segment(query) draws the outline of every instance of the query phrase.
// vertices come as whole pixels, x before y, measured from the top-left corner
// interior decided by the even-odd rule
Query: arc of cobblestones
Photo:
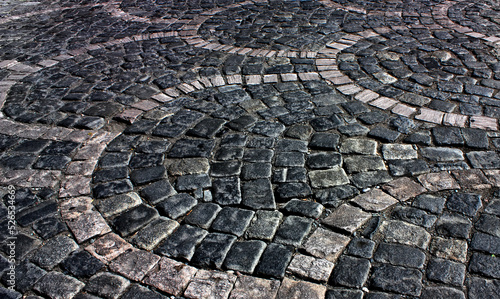
[[[225,273],[202,270],[197,270],[190,266],[186,266],[178,262],[164,257],[158,262],[159,257],[149,257],[146,252],[141,252],[140,255],[145,258],[151,258],[151,262],[146,265],[148,275],[136,274],[128,274],[130,279],[138,281],[142,281],[154,286],[161,290],[177,295],[184,291],[184,296],[195,298],[200,295],[197,290],[202,286],[214,279],[220,280],[220,284],[215,287],[222,288],[228,296],[234,283],[238,280],[233,293],[243,292],[244,293],[250,290],[246,287],[255,283],[259,283],[267,286],[270,293],[278,290],[276,285],[270,281],[260,279],[246,276],[237,277]],[[481,186],[493,185],[499,187],[498,180],[499,170],[495,169],[489,169],[482,172],[472,171],[454,173],[454,178],[450,176],[445,172],[434,174],[423,175],[418,178],[417,188],[416,197],[420,191],[424,192],[422,187],[428,188],[425,190],[438,191],[459,187],[455,180],[459,180],[462,186],[468,188],[473,184],[477,184],[477,179],[486,177],[488,178]],[[102,218],[87,209],[91,205],[88,199],[82,198],[66,201],[65,212],[70,211],[72,207],[87,207],[82,214],[73,214],[69,213],[64,216],[68,221],[78,219],[91,219],[95,216],[97,225],[93,229],[85,231],[78,231],[78,221],[74,222],[68,222],[68,224],[73,223],[70,228],[76,236],[86,236],[78,241],[83,241],[88,235],[95,234],[93,237],[108,233],[110,229]],[[219,77],[207,79],[201,79],[195,82],[210,82],[205,86],[192,82],[186,85],[181,85],[166,92],[162,95],[156,97],[168,100],[183,93],[189,93],[196,90],[200,90],[206,87],[229,84],[242,83],[244,77],[234,77],[226,77],[224,82],[224,77]],[[70,130],[59,130],[58,135],[50,135],[54,132],[49,132],[47,127],[42,126],[34,128],[23,124],[15,126],[20,130],[13,135],[18,135],[23,134],[31,136],[29,132],[36,134],[35,132],[47,130],[46,135],[39,135],[49,138],[58,138],[62,135],[67,134],[80,135],[79,140],[87,140],[90,138],[82,135],[88,135],[88,131]],[[296,282],[286,277],[282,283],[279,291],[282,296],[288,291],[298,288],[313,289],[318,296],[322,296],[327,291],[324,286],[316,285],[306,282]],[[408,182],[404,179],[400,179],[396,182],[390,182],[382,188],[389,196],[402,200],[397,196],[403,196],[399,192],[403,189],[408,188]],[[361,91],[357,94],[351,92],[352,85],[343,84],[344,88],[337,88],[342,92],[348,95],[354,95],[358,97],[358,100],[365,97],[369,98],[375,96],[368,91]],[[120,245],[109,255],[104,257],[94,252],[93,253],[97,255],[102,259],[107,262],[126,249],[131,247],[125,243],[116,242]],[[28,74],[35,70],[25,65],[7,61],[4,65],[8,68],[12,68],[17,65],[17,71],[21,71],[22,74]],[[247,84],[258,83],[262,82],[269,83],[273,82],[276,77],[264,77],[258,78],[262,81],[257,82],[257,77],[245,78]],[[99,138],[103,138],[104,144],[113,139],[114,135],[105,135],[88,142],[94,146],[102,144]],[[369,211],[371,202],[362,202],[367,199],[361,196],[353,199],[357,206],[361,206]],[[291,82],[298,80],[309,81],[308,78],[318,78],[315,73],[306,75],[298,73]],[[122,256],[123,261],[115,260],[113,266],[115,271],[125,276],[125,269],[120,268],[120,262],[126,261],[127,257]],[[120,241],[120,238],[112,234],[109,234],[99,239],[97,243],[107,243],[109,240]],[[53,187],[59,179],[54,179],[47,185],[28,180],[29,186],[48,186]],[[303,274],[301,269],[291,269],[292,272],[307,276],[313,274]],[[13,123],[5,120],[1,125],[11,128]],[[26,177],[17,177],[18,180],[8,181],[19,183],[23,181]],[[88,247],[88,250],[92,252],[98,245]],[[173,270],[176,275],[178,270],[182,275],[171,276]],[[152,35],[140,37],[145,39],[152,38]],[[79,194],[73,193],[67,196],[76,196]],[[367,101],[374,104],[376,99]],[[181,288],[177,285],[171,286],[172,283],[180,284]],[[281,76],[281,79],[294,76]],[[346,44],[340,44],[337,46],[349,45],[350,42]],[[252,55],[261,55],[258,51]],[[160,265],[158,269],[153,269],[156,265]],[[298,54],[286,54],[289,55],[300,55]],[[46,290],[40,289],[41,293]],[[336,70],[330,69],[327,71],[334,71]],[[340,76],[329,78],[340,78]],[[79,177],[75,182],[80,181]],[[328,63],[325,67],[330,67]],[[73,136],[70,140],[75,140]],[[54,63],[49,61],[48,64]],[[308,54],[304,54],[306,58]],[[178,281],[179,277],[182,281]],[[243,285],[247,282],[247,286]],[[493,128],[492,126],[486,128]],[[26,130],[29,128],[33,130]],[[308,278],[317,279],[312,277]]]

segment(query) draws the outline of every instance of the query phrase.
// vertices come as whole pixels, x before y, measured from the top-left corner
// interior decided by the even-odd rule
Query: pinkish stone
[[[236,276],[228,273],[210,270],[199,270],[189,284],[184,294],[185,297],[193,299],[224,299],[228,298],[231,291],[236,280]]]
[[[85,248],[88,251],[94,256],[105,263],[109,262],[123,253],[128,250],[133,248],[132,246],[120,237],[114,233],[110,233],[98,239],[93,243]]]
[[[163,257],[155,267],[147,275],[143,282],[160,290],[176,296],[180,296],[190,281],[196,273],[197,269],[174,260],[164,257]]]
[[[325,298],[327,288],[325,286],[308,282],[302,281],[297,281],[287,278],[285,278],[282,282],[281,286],[278,292],[278,298],[295,299],[305,299],[303,298],[312,299],[321,299]]]
[[[124,253],[115,259],[110,263],[109,268],[113,271],[118,273],[129,279],[136,281],[141,281],[150,270],[157,264],[161,257],[147,251],[139,250],[132,250]]]
[[[383,186],[382,188],[392,196],[396,198],[401,201],[405,201],[427,191],[423,186],[417,183],[411,179],[406,177],[404,178],[400,178],[390,182]]]
[[[275,298],[279,287],[281,282],[274,280],[270,280],[249,276],[241,275],[236,282],[232,291],[229,298],[232,299],[271,299]]]

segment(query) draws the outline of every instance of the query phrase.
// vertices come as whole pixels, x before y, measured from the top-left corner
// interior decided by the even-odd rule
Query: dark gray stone
[[[368,276],[371,266],[369,260],[363,259],[347,256],[342,256],[337,262],[332,274],[331,281],[336,285],[348,287],[359,288],[363,286]]]
[[[295,199],[292,199],[285,205],[284,210],[289,213],[308,217],[318,219],[321,215],[324,209],[322,205],[318,203],[314,202]]]
[[[464,238],[468,238],[472,225],[471,221],[465,217],[453,214],[446,213],[441,216],[438,220],[436,224],[436,232],[441,235],[449,237]]]
[[[461,131],[462,131],[462,135],[465,141],[465,145],[472,148],[484,149],[488,149],[489,145],[487,134],[488,133],[482,130],[467,128],[462,128]]]
[[[369,172],[364,172],[355,174],[351,176],[351,180],[355,186],[362,189],[367,187],[371,187],[380,184],[388,182],[392,180],[392,178],[388,173],[387,171],[367,171]]]
[[[198,226],[204,229],[208,229],[214,220],[221,209],[219,205],[212,203],[201,203],[196,205],[191,212],[184,220],[187,223]]]
[[[72,252],[76,250],[78,246],[70,237],[64,236],[57,236],[51,239],[34,253],[31,260],[40,266],[47,269],[51,269],[52,268],[61,262]]]
[[[347,248],[347,254],[364,258],[370,258],[373,256],[373,252],[375,247],[375,242],[371,240],[363,238],[356,238],[352,239]]]
[[[206,188],[211,187],[212,183],[210,177],[206,174],[195,174],[191,175],[186,175],[178,177],[176,185],[176,189],[180,191],[189,191],[198,189],[202,189]]]
[[[130,178],[135,185],[140,185],[148,183],[159,180],[165,178],[166,174],[166,170],[164,166],[154,166],[156,167],[151,167],[139,169],[135,170],[130,173]]]
[[[307,151],[307,141],[297,140],[286,139],[282,139],[278,141],[275,149],[278,151],[285,152],[291,152],[296,151],[306,153]]]
[[[299,246],[310,231],[313,220],[307,218],[295,216],[288,216],[279,227],[274,238],[274,242],[280,243],[286,245]]]
[[[221,232],[230,233],[235,235],[239,237],[242,236],[254,215],[253,211],[230,207],[224,207],[218,214],[216,218],[213,222],[211,227],[215,230]]]
[[[72,298],[83,288],[84,284],[73,277],[67,276],[61,273],[53,271],[49,273],[43,277],[35,284],[34,289],[50,298]]]
[[[21,292],[25,293],[31,289],[35,283],[47,273],[46,271],[29,262],[25,261],[20,264],[16,265],[15,272],[15,279],[12,283],[8,270],[2,277],[2,281],[5,286],[15,285],[15,289]],[[10,265],[8,262],[8,268]]]
[[[169,152],[168,157],[173,158],[203,157],[207,158],[210,157],[212,151],[214,147],[215,143],[213,140],[199,140],[181,139],[174,143],[174,144]]]
[[[193,264],[204,267],[213,267],[220,268],[229,250],[234,242],[238,238],[232,235],[217,233],[209,233],[205,238],[200,244],[196,250],[193,256],[192,261]]]
[[[278,167],[303,167],[305,163],[305,158],[303,153],[297,152],[278,152],[276,156],[275,164],[274,165]]]
[[[122,294],[129,285],[129,281],[122,277],[111,273],[106,272],[102,272],[91,277],[85,286],[84,290],[91,293],[95,294],[104,298],[114,299],[119,298],[121,294]]]
[[[274,153],[272,150],[268,149],[245,149],[245,151],[243,157],[243,161],[250,162],[271,162]]]
[[[404,207],[398,206],[393,210],[392,217],[398,219],[403,220],[410,223],[428,228],[432,227],[435,222],[436,222],[437,218],[436,216],[427,214],[425,211],[418,209],[410,207]]]
[[[272,167],[270,163],[248,163],[243,165],[243,167],[241,171],[241,178],[244,180],[251,180],[271,177]]]
[[[144,154],[136,153],[130,160],[129,167],[133,169],[140,168],[159,166],[161,166],[163,162],[163,155],[161,154]]]
[[[329,290],[326,292],[325,299],[362,299],[364,293],[360,290],[340,289],[332,289],[334,290]]]
[[[459,146],[464,144],[464,141],[461,132],[459,128],[443,127],[437,127],[432,129],[432,134],[437,145],[444,145]]]
[[[466,298],[463,292],[454,288],[446,287],[427,287],[423,289],[420,299],[447,299],[451,298],[458,299],[464,299]]]
[[[243,196],[242,204],[251,208],[256,209],[275,209],[276,207],[275,199],[270,181],[267,179],[259,179],[255,180],[249,181],[243,183],[242,188],[242,198]]]
[[[72,275],[78,278],[89,277],[95,274],[106,265],[86,251],[79,251],[73,253],[68,257],[61,263],[62,268],[69,272]]]
[[[175,194],[176,192],[168,180],[165,179],[151,184],[144,188],[140,191],[140,195],[150,203],[154,205],[169,197],[170,196]]]
[[[276,122],[270,122],[260,121],[262,122],[258,122],[253,126],[252,131],[253,133],[269,137],[277,137],[285,130],[285,126],[283,124]]]
[[[62,170],[71,160],[71,158],[66,156],[48,155],[43,155],[45,156],[40,156],[37,161],[33,166],[33,168],[43,169],[50,170]]]
[[[205,237],[208,233],[207,231],[193,226],[187,225],[181,225],[178,229],[169,236],[155,251],[155,253],[171,257],[184,259],[191,260],[195,250],[195,248]]]
[[[52,215],[56,214],[58,210],[57,207],[57,202],[52,200],[48,200],[50,201],[45,201],[29,209],[26,209],[17,214],[16,217],[17,222],[22,226],[26,226],[42,218]]]
[[[384,127],[378,126],[374,128],[369,132],[368,131],[368,136],[376,138],[381,140],[385,142],[388,142],[393,143],[400,135],[400,133],[386,128]]]
[[[499,279],[500,277],[500,258],[491,255],[487,255],[479,253],[473,253],[469,265],[469,270],[474,273],[477,273],[483,276]]]
[[[284,183],[280,184],[276,190],[276,191],[281,199],[298,198],[302,198],[307,197],[312,194],[312,191],[308,184],[299,182],[297,183]]]
[[[266,246],[265,242],[252,240],[250,241],[243,241],[235,242],[229,251],[225,259],[224,264],[225,268],[251,274],[254,270],[257,265],[262,254]]]
[[[340,137],[338,134],[326,133],[314,133],[309,143],[309,147],[313,149],[315,149],[336,150],[340,139]]]
[[[478,232],[479,233],[475,233],[470,244],[470,248],[474,250],[483,251],[492,254],[496,255],[500,255],[500,238],[486,234]]]
[[[468,298],[473,299],[494,298],[500,294],[500,280],[491,280],[482,278],[474,277],[467,278]]]
[[[446,206],[449,210],[461,213],[467,216],[474,216],[477,212],[482,206],[481,197],[479,194],[467,193],[453,193],[448,197],[447,201]]]
[[[272,211],[258,210],[255,215],[254,219],[253,219],[251,224],[246,233],[248,237],[254,239],[271,240],[274,236],[275,233],[282,218],[282,214],[278,211]]]
[[[400,266],[415,268],[423,268],[425,262],[426,256],[421,250],[407,246],[397,244],[393,244],[381,243],[377,249],[374,255],[375,261],[383,263],[388,263],[393,265]]]
[[[140,298],[157,299],[167,299],[168,297],[148,289],[145,287],[135,284],[134,284],[122,295],[121,299],[136,299]]]
[[[93,189],[94,196],[99,199],[108,197],[128,192],[133,190],[133,186],[131,182],[129,180],[125,179],[126,180],[120,180],[101,184],[95,185]]]
[[[341,166],[342,162],[342,156],[338,153],[314,153],[316,154],[312,154],[308,155],[306,163],[307,166],[312,169],[326,169],[331,168],[335,166]]]
[[[412,206],[428,211],[435,214],[441,214],[444,208],[445,203],[445,199],[442,197],[437,196],[428,194],[424,194],[416,197],[412,204]]]
[[[190,195],[185,193],[182,193],[171,196],[165,200],[157,204],[156,207],[161,213],[173,219],[176,219],[184,215],[190,211],[193,207],[197,205],[198,201]]]
[[[224,178],[214,178],[212,184],[212,188],[213,200],[217,203],[223,205],[239,204],[242,200],[242,197],[240,187],[240,179],[237,177],[226,177]]]
[[[500,237],[500,218],[495,216],[486,214],[482,214],[478,220],[475,224],[475,228],[479,231],[487,233],[497,237]]]
[[[450,284],[459,287],[463,285],[465,277],[466,269],[465,265],[447,260],[434,258],[428,263],[426,271],[426,275],[429,280],[440,282],[446,284]]]
[[[335,206],[342,200],[352,197],[359,194],[359,190],[353,186],[347,185],[343,185],[332,188],[318,190],[315,194],[315,198],[323,204],[325,205],[329,204]]]
[[[224,120],[218,119],[208,118],[201,121],[194,127],[187,132],[187,134],[197,137],[206,138],[211,138],[221,129],[225,122]]]
[[[387,162],[390,171],[393,176],[414,176],[426,173],[430,171],[429,167],[425,161],[420,159],[413,159],[411,160],[392,160]]]
[[[388,265],[385,264],[380,266],[375,267],[371,278],[371,285],[374,287],[379,288],[385,291],[394,292],[406,295],[418,296],[421,294],[422,286],[422,274],[419,270],[413,269],[409,269],[401,267]],[[404,280],[400,279],[404,276]]]
[[[291,259],[293,252],[293,247],[274,243],[270,243],[267,247],[262,255],[260,262],[255,270],[255,274],[264,276],[266,277],[283,278],[285,274],[285,271]]]
[[[486,151],[488,152],[470,152],[466,154],[467,158],[468,158],[473,168],[486,169],[496,169],[500,168],[500,157],[497,152],[490,151]]]

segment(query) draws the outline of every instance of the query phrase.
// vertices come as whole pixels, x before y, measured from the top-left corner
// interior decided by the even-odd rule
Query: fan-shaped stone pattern
[[[448,9],[448,15],[451,20],[463,26],[471,28],[476,32],[499,37],[500,27],[500,5],[495,1],[462,1],[456,3]]]
[[[441,30],[432,32],[426,29],[412,29],[408,31],[392,31],[386,34],[364,40],[345,50],[338,56],[339,68],[359,84],[380,94],[417,107],[426,107],[443,112],[470,115],[483,115],[495,118],[500,117],[498,109],[500,66],[498,58],[494,56],[493,48],[481,40],[469,37],[459,33]]]
[[[203,23],[199,30],[201,37],[207,41],[216,42],[221,44],[242,47],[275,50],[311,50],[316,51],[320,49],[336,35],[341,29],[346,12],[325,7],[316,2],[301,2],[295,3],[291,2],[283,3],[272,2],[252,5],[246,5],[228,9],[215,15]]]
[[[3,110],[4,114],[17,121],[31,123],[35,122],[73,128],[97,129],[105,125],[107,119],[114,117],[126,108],[133,108],[139,111],[152,109],[160,104],[150,98],[162,90],[180,84],[180,80],[174,71],[184,71],[192,68],[210,51],[189,46],[180,40],[181,39],[159,39],[113,46],[101,50],[90,51],[92,57],[81,62],[67,60],[51,67],[46,68],[25,78],[9,90]]]

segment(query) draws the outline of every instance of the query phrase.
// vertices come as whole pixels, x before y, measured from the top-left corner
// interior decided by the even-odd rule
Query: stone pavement
[[[111,1],[67,0],[34,2],[12,0],[0,2],[0,195],[4,199],[0,206],[0,298],[371,298],[500,298],[500,6],[497,1],[380,1],[356,0],[284,1],[198,0],[194,1],[138,0]],[[16,228],[9,220],[15,211]]]

